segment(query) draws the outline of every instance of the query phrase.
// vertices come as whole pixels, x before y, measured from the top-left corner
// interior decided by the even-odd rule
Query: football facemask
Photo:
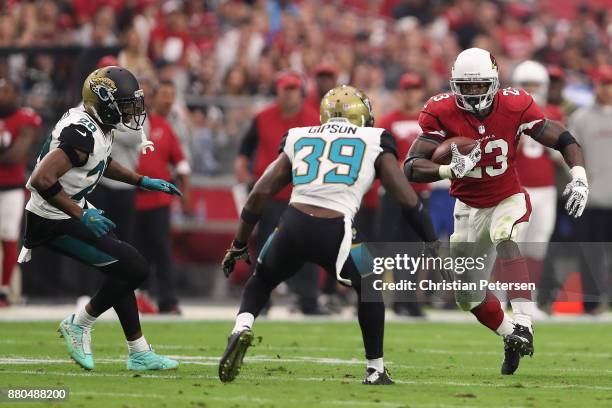
[[[477,114],[484,114],[492,105],[496,94],[499,89],[499,80],[496,78],[488,78],[476,81],[472,79],[451,79],[450,83],[452,92],[455,94],[457,106],[462,109]],[[473,91],[481,87],[486,88],[485,92],[480,91],[476,93]]]
[[[144,103],[144,95],[142,90],[137,90],[135,94],[134,98],[125,99],[116,101],[115,104],[120,115],[120,122],[118,126],[122,125],[131,130],[140,130],[142,127],[146,118],[146,113]]]

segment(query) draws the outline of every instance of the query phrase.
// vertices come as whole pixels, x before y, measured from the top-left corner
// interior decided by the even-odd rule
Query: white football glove
[[[565,208],[568,214],[576,218],[581,216],[586,206],[589,192],[585,169],[580,166],[575,166],[569,171],[572,175],[572,181],[568,183],[563,193],[563,197],[567,197]]]
[[[451,160],[450,168],[452,172],[456,178],[462,178],[469,172],[473,169],[480,160],[482,155],[481,152],[480,144],[476,145],[471,152],[466,155],[462,155],[459,151],[456,143],[452,143],[451,146],[452,157]]]

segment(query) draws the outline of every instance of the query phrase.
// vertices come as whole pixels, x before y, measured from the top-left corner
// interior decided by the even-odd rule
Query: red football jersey
[[[419,117],[419,123],[426,138],[439,142],[453,137],[464,136],[479,141],[482,151],[482,158],[474,169],[463,178],[451,180],[451,195],[468,205],[477,208],[493,207],[507,197],[523,191],[515,166],[516,150],[521,133],[529,134],[538,130],[546,118],[531,96],[524,91],[507,87],[496,94],[490,114],[482,120],[470,113],[459,108],[456,104],[454,95],[449,93],[439,94],[429,99]]]
[[[175,166],[185,158],[181,145],[170,124],[165,118],[154,113],[149,113],[148,118],[150,125],[148,139],[154,142],[155,150],[144,155],[139,155],[138,173],[153,178],[163,179],[167,181],[171,181],[170,167]],[[139,210],[145,210],[168,206],[172,203],[173,196],[162,192],[150,191],[145,191],[138,189],[136,197],[136,208]]]
[[[4,150],[10,147],[19,136],[22,129],[29,126],[37,128],[41,127],[41,118],[35,111],[29,108],[19,108],[14,113],[9,116],[4,118],[0,118],[0,150]],[[19,188],[24,186],[25,182],[25,160],[16,164],[0,164],[0,189]]]
[[[418,122],[419,115],[408,115],[397,109],[384,116],[376,125],[389,131],[395,139],[399,162],[403,163],[411,146],[416,139],[422,132]],[[416,192],[430,191],[431,187],[428,183],[410,183]]]
[[[555,182],[555,165],[546,147],[529,137],[523,137],[517,153],[516,164],[520,180],[523,186],[528,187],[545,187],[554,186]],[[549,104],[544,110],[546,118],[564,123],[564,114],[557,106]]]

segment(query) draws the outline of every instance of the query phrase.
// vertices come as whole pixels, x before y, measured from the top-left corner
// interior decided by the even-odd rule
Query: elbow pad
[[[416,207],[404,208],[402,210],[403,215],[409,222],[412,227],[422,240],[426,242],[431,242],[437,240],[434,230],[430,215],[428,211],[424,206],[420,199]]]
[[[576,144],[579,145],[575,138],[574,137],[569,131],[564,131],[566,132],[561,133],[557,142],[554,147],[554,149],[562,153],[564,149],[568,146],[572,144]]]
[[[407,156],[404,162],[403,167],[404,173],[406,177],[410,180],[411,179],[412,171],[412,167],[414,163],[415,160],[423,158],[423,159],[427,159],[427,158],[424,154],[420,154],[416,153],[418,154],[412,154]]]

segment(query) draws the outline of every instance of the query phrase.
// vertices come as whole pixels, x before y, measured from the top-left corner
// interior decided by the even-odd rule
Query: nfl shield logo
[[[485,129],[484,125],[480,125],[478,128],[479,135],[480,133],[481,135],[485,133]]]

